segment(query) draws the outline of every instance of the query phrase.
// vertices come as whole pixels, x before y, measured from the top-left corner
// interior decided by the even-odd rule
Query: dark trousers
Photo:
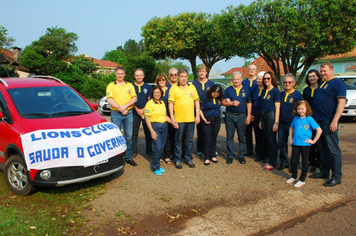
[[[146,146],[146,154],[150,152],[152,152],[152,138],[149,130],[144,119],[143,119],[135,112],[133,112],[133,133],[132,137],[133,141],[133,153],[138,153],[138,140],[139,128],[142,121],[142,123],[145,136]]]
[[[283,166],[289,166],[288,147],[288,140],[291,123],[287,122],[288,123],[282,122],[280,122],[278,130],[278,145],[279,151],[280,165]]]
[[[334,132],[330,131],[330,122],[324,121],[317,121],[323,132],[320,138],[317,143],[320,154],[321,160],[321,171],[324,176],[330,176],[330,169],[332,173],[332,178],[337,181],[341,181],[342,175],[342,158],[341,151],[339,146],[339,142],[338,131]]]
[[[309,166],[308,163],[309,156],[310,146],[298,146],[292,145],[292,151],[291,164],[292,178],[297,179],[297,171],[300,160],[300,154],[302,158],[302,170],[301,174],[299,178],[299,181],[305,182],[305,181],[308,171]]]
[[[266,138],[269,152],[268,150],[269,165],[276,167],[278,154],[277,134],[278,133],[273,131],[273,126],[275,123],[275,114],[272,110],[268,112],[263,114],[261,114],[261,122],[264,134]]]
[[[203,126],[202,128],[204,121],[203,123],[202,119],[200,123],[198,123],[197,128],[197,151],[203,153],[204,151],[204,137]]]
[[[206,160],[208,160],[214,157],[215,157],[216,148],[217,138],[221,125],[221,121],[220,117],[209,117],[211,118],[206,118],[208,122],[209,120],[211,124],[207,124],[203,121],[201,121],[201,125],[204,137],[204,146],[203,144],[204,156]]]
[[[173,158],[174,154],[174,138],[176,129],[170,124],[168,124],[168,133],[167,138],[164,149],[163,156],[164,159],[169,158]]]
[[[321,162],[319,152],[317,146],[317,144],[314,144],[310,146],[309,159],[309,166],[317,168],[321,168]],[[317,130],[313,130],[312,140],[315,137],[316,131]]]
[[[266,137],[264,135],[263,130],[259,128],[260,116],[258,117],[256,116],[254,121],[252,123],[253,128],[255,136],[255,151],[258,157],[267,157],[268,149]]]
[[[252,136],[253,122],[255,121],[252,122],[248,125],[246,125],[246,132],[245,136],[247,149],[247,154],[252,155],[253,153],[253,134]]]

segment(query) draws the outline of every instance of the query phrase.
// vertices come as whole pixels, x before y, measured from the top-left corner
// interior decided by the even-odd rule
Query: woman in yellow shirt
[[[165,170],[160,167],[160,161],[167,137],[168,128],[167,123],[168,121],[170,124],[170,119],[167,115],[167,111],[165,103],[161,99],[163,96],[163,91],[160,86],[154,86],[152,91],[151,100],[148,101],[145,107],[145,114],[144,112],[146,123],[150,131],[153,141],[154,149],[153,160],[151,166],[151,170],[157,175],[161,175]]]

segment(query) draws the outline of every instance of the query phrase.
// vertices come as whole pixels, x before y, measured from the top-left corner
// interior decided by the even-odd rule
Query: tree
[[[0,25],[0,48],[6,48],[10,47],[15,40],[11,37],[8,36],[8,34],[7,30],[4,26]]]
[[[190,62],[192,71],[195,79],[197,79],[196,62],[196,58],[199,57],[207,67],[209,72],[215,62],[224,59],[229,59],[230,55],[228,51],[221,50],[221,46],[219,43],[220,34],[216,27],[215,17],[202,13],[182,13],[177,16],[167,16],[163,18],[156,17],[150,20],[146,25],[142,27],[142,32],[141,34],[144,38],[144,50],[146,51],[156,59],[164,59],[168,57],[175,59],[184,59]]]
[[[98,64],[93,62],[93,58],[88,58],[83,55],[78,55],[80,56],[73,56],[70,60],[70,64],[76,66],[83,71],[84,74],[93,74],[91,73],[97,70],[97,66]]]
[[[157,69],[160,73],[164,73],[167,75],[169,74],[169,70],[174,67],[178,69],[183,68],[187,69],[188,72],[191,69],[187,65],[180,61],[176,61],[166,58],[167,59],[157,61],[156,64]]]
[[[75,42],[78,38],[77,34],[71,32],[67,32],[64,28],[53,27],[51,28],[47,28],[46,34],[37,41],[32,42],[32,44],[26,47],[23,52],[21,58],[20,65],[21,65],[29,69],[31,73],[38,73],[50,75],[63,71],[67,68],[68,62],[73,54],[77,51],[77,48]]]
[[[124,47],[120,46],[116,49],[122,51],[125,55],[130,56],[139,56],[142,54],[143,50],[143,43],[142,39],[138,44],[135,40],[132,39],[130,39],[125,42]]]
[[[356,0],[333,0],[329,1],[319,0],[261,0],[252,3],[248,6],[241,5],[234,8],[231,6],[227,8],[227,11],[223,12],[219,20],[219,29],[226,35],[220,44],[226,45],[223,50],[248,59],[257,55],[262,57],[272,69],[281,82],[280,74],[283,72],[296,74],[299,72],[300,77],[297,82],[299,84],[314,61],[315,59],[329,55],[333,55],[350,51],[355,47],[356,43]],[[279,60],[283,66],[280,65]]]
[[[17,77],[19,76],[17,72],[16,74],[15,68],[8,65],[1,65],[0,68],[0,78],[3,77]]]
[[[124,52],[118,49],[114,50],[105,52],[104,56],[103,56],[102,60],[106,60],[109,61],[114,62],[120,65],[123,65],[127,64],[128,59]]]

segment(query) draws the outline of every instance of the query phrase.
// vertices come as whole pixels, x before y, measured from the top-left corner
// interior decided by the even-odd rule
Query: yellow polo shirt
[[[109,83],[106,90],[106,97],[109,98],[113,98],[115,102],[119,105],[124,105],[131,101],[132,97],[137,97],[134,87],[131,83],[127,82],[125,82],[123,86],[119,85],[116,81]],[[132,109],[133,106],[129,106],[131,107],[128,107],[128,110]],[[113,110],[117,110],[112,107],[111,108]]]
[[[174,116],[177,122],[181,123],[186,122],[194,122],[195,120],[194,109],[194,102],[198,100],[199,102],[199,96],[196,89],[194,85],[188,84],[184,90],[181,86],[176,85],[171,87],[169,94],[168,101],[173,103],[174,112]]]
[[[145,117],[149,117],[150,122],[155,122],[162,123],[166,122],[166,118],[167,114],[165,102],[161,101],[158,103],[157,103],[152,99],[147,102],[145,107],[144,109],[144,113]]]

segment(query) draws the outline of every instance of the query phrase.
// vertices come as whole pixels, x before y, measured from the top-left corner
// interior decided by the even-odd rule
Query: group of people
[[[175,168],[182,169],[183,158],[191,169],[195,167],[192,154],[194,129],[197,125],[197,156],[204,159],[204,165],[209,166],[210,162],[218,163],[216,148],[217,139],[221,124],[221,105],[226,106],[225,120],[227,155],[226,164],[232,164],[235,158],[234,141],[235,129],[238,136],[239,149],[236,157],[240,164],[246,164],[245,157],[253,155],[254,149],[256,153],[255,161],[262,161],[264,170],[291,168],[292,176],[285,183],[294,183],[295,188],[303,186],[310,166],[315,171],[311,178],[328,178],[324,186],[334,186],[342,182],[342,159],[338,141],[338,123],[346,102],[346,87],[343,81],[335,77],[332,63],[322,63],[320,71],[310,70],[307,75],[306,82],[307,86],[302,93],[295,89],[296,82],[293,74],[286,74],[283,79],[285,91],[279,92],[276,76],[271,72],[258,72],[255,64],[248,67],[249,78],[244,79],[240,72],[233,73],[230,86],[224,92],[220,86],[207,78],[207,68],[203,65],[198,68],[199,79],[189,84],[187,70],[172,68],[169,72],[170,82],[163,72],[156,77],[156,84],[153,88],[143,81],[144,73],[142,69],[137,69],[134,75],[135,81],[132,85],[124,80],[126,72],[122,66],[117,67],[115,72],[116,80],[108,85],[106,96],[112,110],[111,121],[119,127],[123,125],[127,148],[125,162],[134,166],[138,165],[133,159],[137,154],[137,139],[139,127],[142,121],[146,142],[146,154],[153,155],[151,169],[157,175],[161,175],[165,171],[160,164],[162,159],[168,164],[174,161]],[[302,171],[298,180],[297,172],[301,155],[302,159]],[[289,161],[287,144],[292,145],[292,156]],[[255,149],[253,148],[252,131],[255,137]],[[278,152],[281,164],[277,167]]]

